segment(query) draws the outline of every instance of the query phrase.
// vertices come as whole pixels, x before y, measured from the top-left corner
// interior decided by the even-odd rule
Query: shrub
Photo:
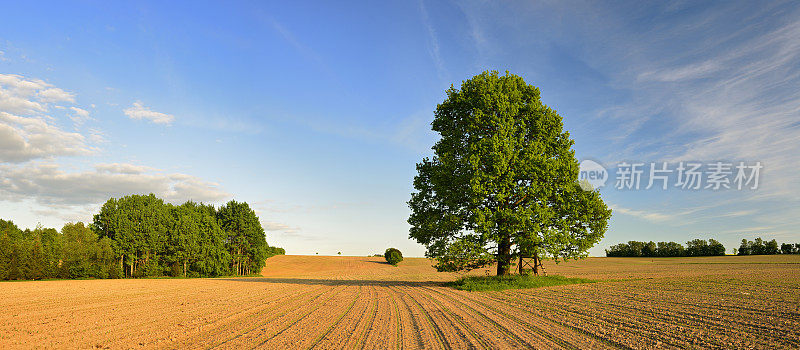
[[[511,276],[477,276],[465,277],[453,282],[448,283],[447,285],[456,289],[471,291],[499,291],[509,289],[523,289],[573,284],[586,283],[593,283],[593,280],[578,278],[569,278],[557,275],[549,276],[509,275]]]
[[[399,249],[393,248],[389,248],[385,251],[384,256],[387,262],[392,265],[397,266],[397,264],[403,260],[403,258],[402,254]]]

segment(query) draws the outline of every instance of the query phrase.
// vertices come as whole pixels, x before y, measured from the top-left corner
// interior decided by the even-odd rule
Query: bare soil
[[[277,256],[269,259],[260,278],[100,280],[13,282],[0,283],[0,348],[304,348],[401,348],[456,349],[479,348],[503,349],[536,348],[800,348],[800,256],[773,256],[682,258],[597,258],[558,264],[544,262],[547,273],[599,280],[595,283],[495,292],[465,292],[441,285],[460,276],[435,272],[427,258],[406,258],[397,268],[385,263],[382,258],[305,256]]]

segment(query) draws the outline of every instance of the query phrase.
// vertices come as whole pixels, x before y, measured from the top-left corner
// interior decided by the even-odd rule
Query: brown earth
[[[271,349],[294,348],[510,348],[796,348],[800,346],[800,256],[709,257],[705,258],[596,258],[560,264],[544,263],[548,273],[595,279],[599,283],[496,292],[464,292],[445,287],[441,282],[456,279],[458,275],[434,272],[427,259],[407,258],[397,268],[384,263],[381,258],[301,256],[278,256],[269,259],[260,278],[106,280],[0,282],[0,348],[267,348]]]

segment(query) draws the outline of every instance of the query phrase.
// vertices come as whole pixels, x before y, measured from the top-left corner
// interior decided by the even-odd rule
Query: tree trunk
[[[183,276],[186,277],[186,262],[184,259],[183,264]]]
[[[539,261],[538,252],[536,251],[534,251],[533,257],[534,261],[533,272],[535,276],[538,276],[539,272]]]
[[[499,243],[498,250],[498,254],[497,259],[498,263],[497,268],[497,276],[508,275],[510,272],[511,255],[510,253],[511,247],[510,236],[506,235],[501,239],[503,240]]]

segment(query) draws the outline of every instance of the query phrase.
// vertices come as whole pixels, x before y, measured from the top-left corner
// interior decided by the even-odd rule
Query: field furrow
[[[548,266],[548,272],[569,276],[598,279],[597,283],[504,291],[466,292],[443,286],[442,282],[455,279],[457,275],[435,272],[427,259],[406,258],[397,268],[380,262],[379,258],[278,256],[270,258],[261,278],[101,280],[0,283],[0,348],[164,348],[209,349],[215,348],[314,349],[508,349],[538,348],[557,349],[621,348],[644,349],[661,348],[800,348],[800,257],[769,257],[786,263],[766,263],[767,257],[737,257],[665,259],[605,258]]]

